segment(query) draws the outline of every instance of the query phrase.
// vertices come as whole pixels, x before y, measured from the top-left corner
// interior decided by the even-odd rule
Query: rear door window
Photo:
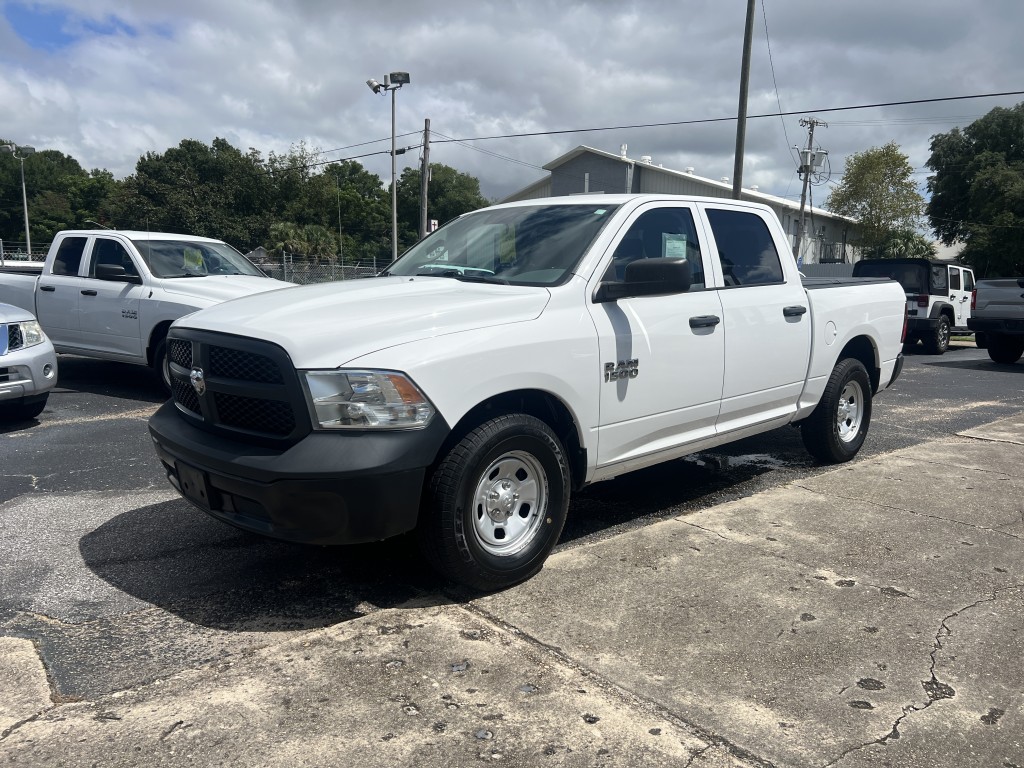
[[[954,291],[961,290],[961,272],[958,268],[950,267],[949,270],[949,289]]]
[[[742,211],[708,208],[707,214],[716,243],[726,286],[744,286],[770,284],[784,282],[784,275],[779,255],[770,231],[764,220],[758,215]]]
[[[67,237],[62,240],[52,265],[52,275],[77,275],[78,273],[87,238],[83,237]]]

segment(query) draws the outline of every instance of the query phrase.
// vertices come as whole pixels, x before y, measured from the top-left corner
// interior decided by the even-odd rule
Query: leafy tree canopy
[[[828,198],[825,206],[833,212],[857,219],[860,223],[862,238],[859,244],[866,248],[881,251],[894,233],[915,229],[922,219],[925,202],[918,190],[912,176],[913,170],[908,158],[893,141],[881,147],[872,148],[860,153],[854,153],[847,158],[844,176]]]
[[[996,108],[962,130],[958,128],[932,137],[928,167],[936,172],[928,181],[931,198],[926,208],[930,223],[943,243],[950,245],[959,242],[965,244],[961,258],[975,267],[980,277],[1015,276],[1024,274],[1024,102],[1011,108]]]

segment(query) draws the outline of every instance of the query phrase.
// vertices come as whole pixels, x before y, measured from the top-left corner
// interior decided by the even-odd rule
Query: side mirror
[[[95,273],[96,278],[101,280],[130,283],[133,284],[141,284],[142,280],[141,276],[128,274],[123,266],[119,265],[105,264],[100,264],[96,266]]]
[[[665,295],[688,292],[692,284],[692,267],[686,259],[664,258],[637,259],[626,266],[623,282],[601,282],[594,297],[595,302],[608,302],[631,297]]]

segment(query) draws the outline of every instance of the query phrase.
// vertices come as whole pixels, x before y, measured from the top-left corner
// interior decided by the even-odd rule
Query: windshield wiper
[[[170,275],[167,277],[171,279],[178,278],[183,278],[204,277],[209,276],[205,273],[187,272],[182,272],[184,273],[174,275]]]
[[[509,285],[508,281],[499,277],[488,275],[467,274],[455,269],[440,270],[434,269],[430,269],[426,271],[417,272],[414,276],[423,276],[453,278],[459,281]]]
[[[457,280],[465,282],[473,282],[495,284],[509,285],[509,280],[495,276],[478,275],[456,274],[450,275]]]

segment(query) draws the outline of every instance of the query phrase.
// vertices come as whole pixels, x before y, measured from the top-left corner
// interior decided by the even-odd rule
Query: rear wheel
[[[987,340],[987,350],[990,357],[994,362],[1001,364],[1012,364],[1019,360],[1024,352],[1024,336],[1012,336],[989,333]]]
[[[490,420],[469,433],[446,455],[430,480],[426,505],[421,512],[418,535],[424,555],[435,568],[456,582],[481,590],[493,590],[521,582],[538,572],[560,536],[566,517],[570,492],[569,472],[562,443],[545,423],[527,414],[509,414]]]
[[[949,319],[944,315],[939,318],[936,326],[932,333],[924,339],[927,350],[930,354],[940,355],[947,351],[949,344],[951,332],[951,327]]]
[[[872,413],[871,386],[867,371],[861,362],[855,359],[847,358],[837,363],[827,383],[820,402],[812,413],[801,425],[801,434],[805,447],[814,458],[825,463],[840,463],[852,459],[860,449],[866,437]]]

